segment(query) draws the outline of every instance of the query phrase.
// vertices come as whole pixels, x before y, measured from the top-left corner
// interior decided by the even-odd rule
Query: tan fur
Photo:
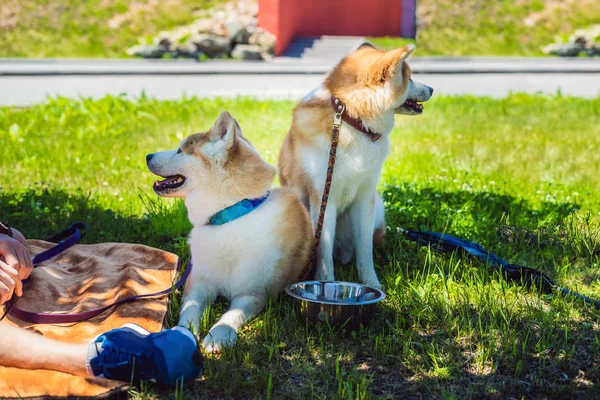
[[[300,201],[299,194],[295,188],[289,187],[282,188],[273,190],[272,196],[278,196],[283,200],[285,204],[283,212],[281,216],[282,223],[277,226],[276,235],[281,237],[304,238],[311,238],[308,240],[293,240],[284,243],[284,253],[289,254],[289,256],[282,260],[277,269],[285,272],[282,275],[282,286],[284,287],[298,281],[298,279],[303,273],[312,249],[313,242],[312,237],[312,225],[307,210]]]
[[[346,104],[349,115],[355,118],[373,118],[381,113],[392,104],[399,94],[405,91],[410,77],[410,70],[407,63],[403,61],[409,51],[407,47],[389,51],[384,51],[369,47],[363,47],[344,59],[339,64],[325,79],[324,86],[333,96],[337,97]],[[402,85],[394,86],[394,90],[385,103],[373,103],[369,97],[364,95],[365,91],[382,85],[393,77],[401,61],[402,63]]]
[[[419,102],[428,101],[433,89],[411,80],[411,71],[405,60],[414,49],[411,45],[391,51],[380,51],[369,45],[364,45],[342,60],[325,78],[322,88],[312,92],[295,107],[291,128],[282,145],[278,165],[281,185],[295,187],[300,193],[302,201],[309,209],[314,227],[317,223],[326,174],[334,113],[330,103],[331,96],[339,98],[345,105],[347,114],[362,121],[364,126],[381,134],[382,138],[375,144],[363,133],[343,122],[340,130],[336,162],[317,264],[316,279],[333,279],[333,248],[343,264],[349,262],[355,255],[360,278],[364,283],[381,286],[374,271],[372,256],[372,243],[382,243],[385,232],[383,202],[376,192],[377,182],[385,158],[389,152],[389,135],[393,127],[395,113],[414,115],[419,113],[406,101]]]
[[[200,153],[196,151],[198,149],[206,142],[210,139],[209,136],[210,131],[207,132],[194,134],[185,139],[180,148],[184,152],[191,155],[193,154],[197,155]]]
[[[246,197],[257,197],[265,193],[266,188],[270,187],[277,171],[273,166],[264,162],[256,152],[241,144],[237,138],[230,150],[228,160],[224,166],[231,180],[230,188],[240,194]]]
[[[363,96],[356,96],[357,92],[382,84],[385,80],[390,79],[393,69],[397,67],[400,58],[404,57],[407,50],[403,48],[387,52],[379,50],[369,46],[365,46],[343,60],[325,79],[324,86],[332,95],[339,98],[346,104],[348,114],[355,118],[372,118],[382,111],[379,107],[366,101]],[[298,188],[304,196],[314,190],[312,182],[300,171],[293,167],[299,162],[295,159],[297,143],[308,146],[315,145],[315,136],[330,136],[333,117],[333,111],[329,99],[314,98],[300,103],[294,108],[292,126],[283,143],[278,163],[281,185],[290,184]],[[388,107],[401,92],[405,91],[410,77],[410,69],[407,63],[403,62],[402,84],[394,91],[394,97],[385,102]],[[339,141],[339,147],[348,147],[354,139],[348,135],[341,135]]]
[[[231,307],[209,331],[202,343],[206,351],[217,351],[236,342],[238,328],[263,309],[268,294],[275,296],[288,285],[296,281],[303,272],[310,254],[312,241],[312,226],[307,210],[303,205],[295,188],[288,187],[270,190],[276,169],[266,162],[242,134],[239,124],[229,113],[223,112],[208,132],[193,135],[181,142],[180,149],[157,153],[148,158],[148,166],[151,171],[162,176],[185,176],[178,187],[168,188],[168,192],[159,189],[157,193],[174,197],[184,197],[190,220],[194,226],[189,239],[194,267],[186,286],[179,324],[197,330],[204,311],[220,294],[231,300]],[[243,200],[264,196],[268,192],[266,200],[250,213],[223,224],[209,224],[212,215]]]

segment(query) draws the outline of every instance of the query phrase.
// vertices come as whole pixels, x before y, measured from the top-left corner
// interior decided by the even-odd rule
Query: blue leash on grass
[[[506,280],[526,285],[529,287],[533,286],[537,287],[545,294],[552,294],[556,291],[566,295],[572,296],[596,307],[600,310],[600,301],[585,296],[558,285],[545,274],[532,268],[509,263],[496,255],[484,249],[481,245],[449,235],[434,232],[406,230],[401,228],[401,233],[421,246],[430,246],[437,251],[446,252],[455,252],[467,254],[492,267],[499,269]]]

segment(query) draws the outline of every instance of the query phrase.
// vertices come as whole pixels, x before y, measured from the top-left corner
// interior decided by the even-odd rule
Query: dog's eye
[[[177,150],[177,154],[183,153],[182,152],[182,150],[180,148]]]

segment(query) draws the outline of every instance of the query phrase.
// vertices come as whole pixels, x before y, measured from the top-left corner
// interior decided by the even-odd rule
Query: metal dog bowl
[[[355,329],[370,322],[378,303],[386,297],[384,292],[378,289],[355,283],[336,281],[309,281],[296,283],[286,288],[286,293],[299,301],[301,314],[312,322],[333,325],[345,324],[346,328]]]

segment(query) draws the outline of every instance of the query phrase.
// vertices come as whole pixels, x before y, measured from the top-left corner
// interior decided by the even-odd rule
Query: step
[[[327,36],[318,37],[297,37],[286,50],[283,55],[285,57],[297,58],[301,60],[315,61],[320,60],[331,63],[337,62],[360,45],[364,41],[364,37],[342,36]]]

